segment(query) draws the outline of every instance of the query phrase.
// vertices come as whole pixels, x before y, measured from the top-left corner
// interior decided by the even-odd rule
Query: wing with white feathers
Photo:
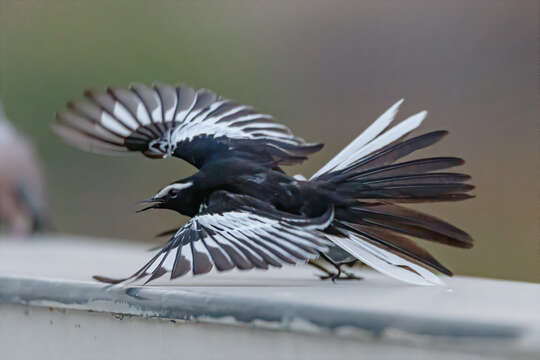
[[[140,151],[150,158],[163,158],[169,156],[179,157],[198,167],[217,154],[221,156],[233,155],[248,157],[261,163],[292,164],[305,160],[306,156],[321,149],[322,144],[309,144],[302,139],[293,135],[289,128],[272,120],[272,116],[260,113],[251,108],[220,97],[206,89],[195,90],[187,86],[173,86],[162,84],[157,84],[151,87],[140,84],[134,84],[128,89],[115,88],[109,87],[105,92],[91,91],[85,92],[85,99],[68,103],[68,107],[57,113],[57,120],[53,127],[54,132],[69,143],[87,151],[110,154]]]
[[[333,220],[334,212],[331,208],[318,218],[307,218],[279,211],[267,204],[250,197],[220,191],[213,194],[205,207],[173,236],[165,247],[160,250],[149,262],[133,275],[124,279],[112,279],[101,276],[93,277],[97,280],[109,283],[118,283],[126,281],[134,281],[147,277],[146,283],[169,273],[172,279],[191,273],[195,275],[208,273],[214,268],[220,272],[236,268],[240,270],[261,269],[305,262],[318,257],[320,252],[324,252],[331,243],[320,231],[326,228]]]

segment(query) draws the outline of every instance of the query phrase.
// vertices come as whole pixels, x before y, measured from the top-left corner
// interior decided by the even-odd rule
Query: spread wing
[[[220,191],[213,194],[204,208],[175,234],[163,248],[147,263],[133,275],[124,279],[113,279],[101,276],[94,276],[96,280],[109,283],[118,283],[126,281],[135,281],[147,277],[145,284],[168,273],[172,279],[191,273],[195,275],[204,274],[214,269],[220,272],[236,268],[240,270],[265,269],[272,267],[280,267],[284,264],[292,264],[301,263],[319,256],[318,251],[325,252],[331,243],[319,230],[327,228],[334,218],[334,210],[330,209],[319,217],[307,218],[279,211],[267,204],[248,196],[231,194],[224,191]]]
[[[262,114],[249,107],[221,97],[206,89],[195,90],[187,86],[181,85],[175,87],[163,84],[157,84],[151,87],[140,84],[134,84],[127,89],[109,87],[105,92],[85,91],[85,99],[68,103],[67,107],[57,113],[57,120],[53,127],[54,132],[69,143],[87,151],[110,154],[130,152],[141,152],[150,158],[163,158],[169,156],[174,156],[184,159],[199,168],[207,161],[216,155],[223,156],[231,155],[247,157],[258,162],[286,165],[300,162],[306,159],[308,155],[321,149],[323,144],[311,144],[298,137],[294,136],[289,128],[273,121],[270,115]]]

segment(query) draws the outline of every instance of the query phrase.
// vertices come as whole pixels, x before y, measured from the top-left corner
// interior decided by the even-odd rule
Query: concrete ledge
[[[363,272],[364,280],[338,283],[322,282],[314,277],[312,268],[294,267],[264,272],[235,272],[182,279],[171,282],[163,279],[153,286],[126,288],[104,286],[89,279],[95,273],[116,276],[128,275],[143,264],[150,255],[144,246],[110,241],[91,241],[79,238],[43,238],[30,241],[0,239],[0,303],[87,311],[174,320],[182,324],[218,324],[225,327],[246,328],[313,335],[313,342],[320,336],[353,340],[361,347],[373,342],[420,348],[438,348],[451,355],[456,344],[476,356],[531,356],[540,355],[540,285],[459,277],[447,280],[448,287],[418,287],[402,284],[369,271]],[[9,329],[0,327],[0,338]],[[272,335],[266,338],[272,343]]]

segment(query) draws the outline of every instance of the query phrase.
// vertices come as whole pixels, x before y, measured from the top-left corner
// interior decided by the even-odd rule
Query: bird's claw
[[[337,271],[338,272],[332,272],[322,265],[312,261],[307,263],[312,266],[325,273],[324,275],[319,275],[319,280],[331,280],[333,283],[337,280],[362,280],[363,278],[356,275],[350,272],[346,271],[341,268],[341,265],[337,265],[333,264]]]
[[[352,273],[347,272],[343,270],[341,274],[337,273],[332,273],[325,275],[321,275],[318,277],[322,280],[332,280],[330,281],[335,282],[338,280],[342,281],[343,280],[362,280],[363,278]]]

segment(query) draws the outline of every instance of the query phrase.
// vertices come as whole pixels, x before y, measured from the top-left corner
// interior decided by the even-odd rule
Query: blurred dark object
[[[8,120],[0,102],[0,222],[12,236],[28,236],[36,232],[44,230],[47,224],[47,215],[44,188],[43,174],[40,162],[37,158],[33,146],[25,137],[20,134]]]

